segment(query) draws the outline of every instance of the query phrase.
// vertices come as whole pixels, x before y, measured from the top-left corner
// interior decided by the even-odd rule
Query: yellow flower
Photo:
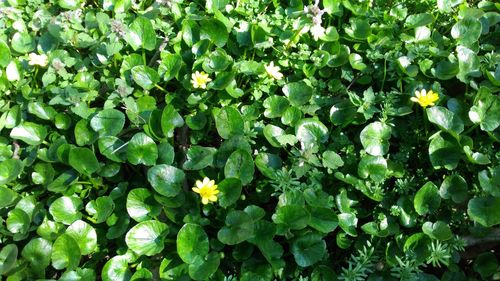
[[[268,75],[272,77],[277,80],[279,80],[283,78],[283,74],[280,71],[280,67],[274,65],[274,62],[271,62],[267,65],[265,65],[265,69]]]
[[[411,97],[411,101],[418,103],[424,108],[428,106],[434,106],[436,101],[440,99],[437,93],[435,93],[431,90],[430,89],[427,93],[425,89],[420,90],[422,91],[416,91],[415,93],[415,97]]]
[[[206,86],[208,82],[212,81],[208,74],[202,71],[203,72],[196,71],[196,72],[192,74],[192,78],[191,82],[194,88],[199,88],[206,89]]]
[[[47,66],[48,62],[48,58],[45,54],[39,55],[38,55],[35,53],[30,53],[29,56],[29,65],[38,65],[42,67],[43,67]]]
[[[215,195],[219,193],[219,190],[217,190],[218,186],[216,185],[214,180],[210,180],[207,176],[202,180],[204,181],[197,180],[196,183],[196,187],[193,187],[192,190],[197,193],[200,194],[202,201],[203,204],[207,204],[210,202],[216,202],[217,200],[217,195]]]

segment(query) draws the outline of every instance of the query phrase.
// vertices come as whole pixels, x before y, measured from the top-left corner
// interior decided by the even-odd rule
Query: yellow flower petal
[[[191,189],[193,190],[193,191],[197,193],[200,193],[200,189],[196,187],[195,187]]]

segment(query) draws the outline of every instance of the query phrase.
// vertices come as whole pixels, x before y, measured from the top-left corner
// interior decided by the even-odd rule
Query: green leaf
[[[19,196],[16,192],[7,187],[1,186],[0,184],[0,209],[6,208],[11,206],[15,204]],[[0,175],[2,175],[3,174],[1,168],[0,169]]]
[[[135,83],[136,83],[144,89],[146,90],[150,90],[155,87],[156,84],[160,81],[160,77],[156,71],[152,68],[142,65],[138,65],[140,66],[135,66],[131,69],[132,77]]]
[[[220,262],[220,255],[215,252],[211,252],[205,257],[197,257],[193,263],[189,264],[189,276],[194,280],[208,280],[210,276],[216,272],[219,266]]]
[[[148,170],[147,176],[149,182],[154,189],[156,191],[163,196],[172,197],[176,196],[181,190],[181,185],[185,178],[185,175],[183,171],[175,167],[163,164],[154,166]]]
[[[433,136],[431,141],[429,145],[429,152],[430,160],[434,169],[446,168],[447,170],[451,170],[455,169],[458,165],[458,163],[462,156],[461,148],[459,146],[455,138],[446,133],[440,132]]]
[[[158,254],[163,250],[164,246],[164,238],[168,232],[168,226],[161,222],[154,220],[150,220],[141,222],[136,225],[129,230],[126,235],[125,240],[128,247],[137,254],[140,255],[152,256]]]
[[[298,238],[292,243],[290,251],[291,251],[297,264],[301,267],[307,267],[312,265],[323,259],[323,258],[326,253],[326,244],[320,235],[314,234],[308,234]]]
[[[269,124],[264,127],[263,133],[265,137],[273,147],[281,147],[281,143],[277,140],[277,137],[285,135],[285,131],[279,127]]]
[[[433,239],[435,239],[443,241],[448,240],[452,238],[452,233],[450,228],[445,222],[441,221],[438,221],[434,223],[430,222],[425,222],[422,226],[422,231],[426,234]]]
[[[360,135],[360,139],[363,146],[367,153],[374,156],[381,156],[387,153],[389,149],[389,141],[392,132],[391,127],[383,123],[377,121],[368,125],[361,131]]]
[[[440,129],[449,133],[457,138],[460,133],[464,131],[464,124],[460,117],[456,115],[451,111],[443,107],[439,106],[435,106],[426,109],[427,117],[428,115],[428,120],[432,123],[436,124]]]
[[[344,163],[342,159],[338,154],[333,151],[328,150],[322,153],[322,163],[324,167],[332,170],[336,170],[337,168],[341,167],[345,164]]]
[[[19,53],[24,54],[25,54],[34,50],[35,48],[35,41],[34,39],[29,33],[25,32],[16,32],[13,36],[11,40],[11,45],[12,49]]]
[[[327,141],[329,136],[327,127],[321,122],[315,119],[310,118],[306,118],[299,121],[295,127],[295,134],[297,138],[305,147],[309,147],[311,145],[318,145]]]
[[[490,252],[486,252],[477,256],[475,260],[474,261],[473,268],[475,272],[479,273],[482,279],[486,280],[491,276],[498,273],[498,269],[499,265],[497,258],[494,253]]]
[[[468,114],[471,121],[476,124],[480,124],[480,128],[484,131],[491,132],[500,126],[500,97],[493,95],[488,88],[481,87],[478,92],[475,98],[474,104],[471,108]]]
[[[459,175],[450,175],[445,178],[441,185],[439,190],[440,196],[444,199],[452,199],[456,203],[460,203],[464,202],[467,198],[468,187],[467,183],[463,177]]]
[[[86,212],[90,214],[95,221],[95,223],[101,223],[105,221],[112,213],[115,207],[115,205],[112,198],[108,196],[101,196],[96,199],[96,200],[89,201],[85,207]]]
[[[431,214],[436,211],[440,207],[441,199],[439,195],[439,191],[435,184],[429,181],[420,188],[415,195],[414,202],[414,207],[416,212],[420,215]]]
[[[28,105],[28,111],[29,113],[34,115],[41,119],[46,120],[52,120],[56,117],[55,116],[57,113],[53,107],[44,104],[40,102],[30,102]]]
[[[9,46],[1,38],[0,40],[0,67],[6,67],[9,63],[11,59],[11,54]]]
[[[467,16],[459,21],[452,27],[451,32],[451,36],[458,41],[458,43],[469,47],[476,43],[481,35],[482,30],[482,26],[480,21],[473,17]]]
[[[191,223],[187,223],[180,229],[177,235],[177,252],[180,258],[186,263],[190,264],[195,262],[197,258],[204,258],[209,252],[209,242],[208,237],[203,228],[199,225]]]
[[[34,238],[27,243],[24,247],[21,254],[23,258],[27,260],[31,264],[29,265],[38,271],[43,271],[50,265],[52,250],[52,242],[43,238],[39,237],[38,238]]]
[[[437,6],[440,12],[449,13],[453,11],[452,8],[461,4],[462,2],[463,4],[463,0],[437,0]]]
[[[322,207],[311,207],[309,211],[311,215],[309,223],[309,226],[323,233],[329,233],[333,231],[337,228],[338,224],[338,218],[334,211],[328,208]]]
[[[125,122],[125,115],[121,112],[115,109],[105,109],[98,112],[90,121],[90,125],[92,129],[99,133],[100,136],[114,136],[118,134],[123,129]]]
[[[221,109],[214,109],[213,113],[216,125],[217,131],[221,137],[225,139],[229,139],[230,137],[243,134],[244,128],[243,118],[242,117],[238,110],[230,106],[226,106]]]
[[[500,166],[496,166],[496,167],[488,169],[489,170],[484,170],[478,173],[478,176],[479,182],[483,190],[491,195],[495,197],[500,197]]]
[[[14,180],[20,175],[23,170],[23,164],[21,160],[12,158],[11,159],[3,160],[0,164],[0,185],[8,183]],[[4,204],[0,203],[0,209],[7,202],[11,201],[14,196],[15,195],[10,192],[5,191],[3,193],[0,189],[0,194],[5,193],[5,197],[6,196],[10,193],[10,196],[11,200],[6,199],[10,197],[6,197],[5,202]],[[1,198],[3,198],[3,196],[0,197]]]
[[[49,212],[52,216],[56,222],[60,222],[66,225],[70,225],[75,221],[81,219],[82,215],[79,210],[82,208],[83,203],[81,199],[77,197],[64,196],[57,199],[51,204],[49,208]]]
[[[142,16],[138,16],[130,26],[126,34],[125,39],[130,46],[135,50],[142,48],[151,51],[156,48],[156,36],[151,20]]]
[[[355,214],[351,213],[342,213],[338,215],[339,226],[349,235],[355,237],[357,236],[356,227],[357,227],[358,219]]]
[[[77,268],[80,262],[80,255],[81,255],[79,247],[76,241],[70,236],[66,234],[61,234],[55,241],[53,245],[51,258],[52,262],[52,266],[56,269],[60,270],[64,269],[71,270]]]
[[[467,212],[470,217],[476,222],[480,224],[485,227],[491,227],[495,225],[500,224],[500,198],[488,197],[477,197],[470,200],[468,204]]]
[[[97,133],[91,128],[90,124],[87,120],[83,119],[79,119],[81,120],[76,123],[74,130],[74,134],[77,146],[84,146],[89,145],[95,142],[96,141],[98,137],[98,133]]]
[[[97,250],[97,235],[96,231],[92,226],[82,220],[78,220],[74,222],[67,228],[65,233],[73,238],[78,245],[80,249],[81,255],[87,255]]]
[[[371,35],[372,31],[368,20],[360,17],[354,17],[350,19],[350,27],[346,27],[345,30],[346,34],[351,37],[360,40],[364,40],[366,39]]]
[[[85,281],[91,281],[96,280],[96,274],[94,270],[93,269],[85,268],[78,268],[75,270],[71,271],[67,271],[61,275],[59,281],[72,281],[76,280]]]
[[[26,212],[21,209],[17,208],[15,208],[9,212],[6,220],[6,224],[7,230],[14,234],[25,234],[28,230],[30,226],[31,221],[29,216]]]
[[[245,150],[238,149],[231,154],[226,163],[224,169],[224,174],[226,178],[231,178],[229,177],[240,179],[243,185],[247,185],[252,181],[254,173],[254,164],[252,156]]]
[[[131,190],[128,194],[126,204],[126,208],[128,213],[130,217],[136,221],[140,222],[154,218],[160,214],[161,210],[161,206],[158,205],[155,200],[152,193],[148,189],[144,188],[137,188]]]
[[[310,215],[308,211],[302,206],[296,205],[286,205],[278,208],[275,213],[272,217],[273,222],[283,225],[286,229],[299,230],[305,228],[309,224],[310,220]]]
[[[220,229],[217,234],[218,240],[224,244],[229,245],[235,245],[252,238],[254,235],[254,224],[251,217],[245,212],[241,211],[230,211],[226,217],[225,222],[225,226]]]
[[[221,207],[226,208],[236,203],[240,197],[242,189],[242,184],[240,180],[236,178],[225,178],[224,180],[217,184],[220,192],[218,196],[219,204]]]
[[[98,145],[100,153],[110,160],[118,162],[123,162],[127,159],[126,150],[126,144],[120,139],[116,137],[112,136],[103,136],[105,137],[100,137],[98,141]]]
[[[18,139],[23,141],[28,144],[33,146],[41,144],[44,140],[47,135],[47,130],[44,126],[30,122],[23,122],[23,123],[13,128],[10,133],[10,137],[14,139]]]
[[[200,170],[205,168],[213,164],[214,155],[218,151],[214,148],[210,147],[195,146],[191,146],[188,150],[186,154],[186,160],[183,165],[183,170]]]
[[[162,112],[161,119],[161,127],[164,134],[168,137],[172,137],[174,132],[174,129],[177,128],[184,126],[184,120],[182,117],[172,105],[166,105]]]
[[[387,163],[386,159],[380,156],[375,156],[367,155],[362,157],[358,165],[358,174],[361,178],[365,179],[369,177],[376,182],[382,182],[385,178],[388,171],[387,168]]]
[[[102,270],[102,277],[103,281],[127,281],[131,279],[132,274],[129,269],[127,257],[124,255],[122,256],[116,256],[107,261]]]
[[[349,100],[345,100],[337,103],[331,107],[330,112],[330,119],[331,121],[334,125],[345,126],[353,122],[357,113],[357,107],[352,104]]]
[[[432,14],[426,13],[421,13],[419,14],[413,14],[407,17],[405,23],[405,25],[409,27],[410,28],[415,28],[421,26],[429,25],[429,24],[434,22],[434,18]]]
[[[229,35],[228,31],[223,23],[216,19],[207,19],[200,22],[201,27],[200,32],[200,39],[208,39],[218,47],[221,48],[225,45],[228,40]]]
[[[13,269],[16,264],[18,253],[18,249],[16,245],[14,244],[9,244],[4,246],[0,252],[0,274],[2,275],[6,274],[12,269]]]
[[[85,148],[76,148],[71,149],[69,153],[69,164],[76,170],[80,173],[84,174],[89,176],[95,172],[100,169],[99,163],[97,159],[91,149]]]
[[[465,83],[471,80],[471,77],[476,77],[481,76],[480,67],[480,61],[478,57],[474,51],[466,47],[462,46],[456,46],[456,50],[459,66],[459,72],[456,77],[461,81]]]
[[[352,68],[360,71],[364,71],[367,67],[368,66],[364,63],[363,62],[363,57],[360,55],[356,53],[350,53],[348,57],[349,63],[351,64]]]
[[[264,116],[268,118],[274,118],[281,117],[289,107],[289,100],[284,97],[275,95],[269,97],[264,100],[263,104],[264,108],[266,108],[264,112]]]
[[[289,83],[284,86],[282,90],[285,95],[289,100],[291,104],[295,106],[299,106],[304,104],[308,102],[311,98],[313,93],[313,88],[303,81],[298,81],[300,82],[295,82]]]
[[[134,135],[129,142],[127,149],[127,158],[130,163],[135,165],[142,164],[147,166],[151,166],[155,164],[158,157],[158,150],[155,142],[150,137],[145,134],[141,132]]]

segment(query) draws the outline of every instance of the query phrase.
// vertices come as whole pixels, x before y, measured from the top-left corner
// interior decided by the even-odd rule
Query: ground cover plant
[[[320,1],[282,0],[135,1],[127,0],[0,0],[0,278],[7,280],[326,280],[499,280],[500,200],[499,126],[500,118],[500,4],[490,1],[436,0],[328,0]]]

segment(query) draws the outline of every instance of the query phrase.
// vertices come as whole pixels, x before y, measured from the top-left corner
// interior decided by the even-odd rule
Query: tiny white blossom
[[[45,54],[39,55],[38,55],[35,53],[30,53],[29,56],[29,65],[38,65],[42,67],[43,67],[47,66],[48,62],[48,58]]]
[[[283,74],[280,71],[280,67],[274,65],[274,62],[270,62],[267,66],[266,64],[265,67],[267,74],[277,80],[281,80],[283,78]]]
[[[320,25],[314,25],[314,26],[310,28],[310,32],[316,42],[320,37],[324,36],[325,32],[325,28],[324,28]]]

